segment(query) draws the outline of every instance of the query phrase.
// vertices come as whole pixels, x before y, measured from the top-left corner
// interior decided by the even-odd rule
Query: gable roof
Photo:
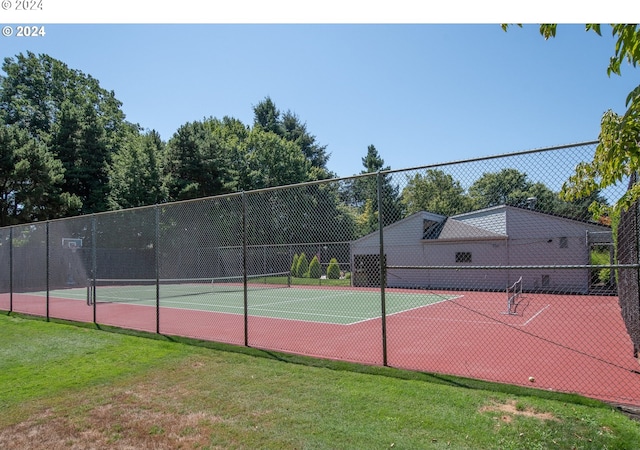
[[[511,210],[517,210],[541,216],[544,216],[552,218],[561,219],[575,223],[582,223],[604,228],[605,229],[610,229],[610,226],[587,219],[580,219],[553,213],[545,212],[524,206],[504,204],[459,214],[450,217],[459,220],[464,220],[475,216],[484,215],[488,213]]]
[[[575,224],[581,224],[605,231],[610,231],[610,227],[596,222],[579,220],[563,216],[546,213],[528,208],[503,204],[448,217],[426,211],[417,212],[385,227],[385,230],[393,230],[398,227],[409,226],[414,230],[421,233],[421,241],[436,242],[446,242],[470,240],[486,240],[505,239],[509,237],[507,231],[507,224],[509,217],[508,211],[513,210],[557,220],[566,221]],[[369,239],[378,232],[376,231],[358,239],[353,242]],[[421,225],[423,230],[418,230]]]
[[[429,223],[433,225],[442,223],[448,218],[439,214],[433,213],[426,211],[419,211],[408,216],[383,228],[385,230],[390,231],[396,228],[404,226],[408,223],[412,222],[416,222],[417,227],[419,222],[423,227],[423,234],[428,232],[424,228],[426,223]],[[380,231],[374,231],[351,242],[355,243],[359,241],[369,239],[372,235],[377,235]]]
[[[438,234],[430,236],[424,236],[423,239],[428,240],[436,239],[441,241],[448,240],[465,240],[469,239],[473,240],[486,239],[506,239],[508,235],[495,232],[472,225],[463,222],[452,218],[448,218],[444,222]]]

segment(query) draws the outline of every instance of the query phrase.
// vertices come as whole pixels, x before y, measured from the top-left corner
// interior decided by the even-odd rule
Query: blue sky
[[[584,31],[584,25],[559,25],[557,38],[546,41],[539,35],[537,26],[512,27],[506,33],[496,24],[172,24],[48,24],[44,38],[0,38],[0,57],[11,57],[23,52],[45,53],[99,80],[102,87],[114,91],[128,120],[158,131],[165,141],[184,123],[210,117],[232,116],[251,126],[254,105],[269,96],[281,111],[294,111],[331,155],[327,167],[341,177],[359,173],[369,144],[375,145],[386,166],[398,169],[598,139],[600,116],[609,109],[623,113],[626,95],[639,84],[638,69],[623,66],[623,77],[607,76],[606,68],[615,46],[607,28],[601,37]]]

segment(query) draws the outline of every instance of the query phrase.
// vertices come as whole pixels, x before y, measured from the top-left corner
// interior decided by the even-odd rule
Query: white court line
[[[290,314],[302,316],[309,316],[324,317],[338,319],[349,319],[355,321],[344,324],[337,325],[352,325],[380,319],[380,315],[372,317],[367,317],[347,315],[294,311],[279,310],[270,308],[270,306],[288,304],[300,302],[307,302],[313,300],[332,299],[336,299],[336,295],[321,295],[323,296],[301,297],[290,300],[263,304],[249,307],[249,314],[253,311],[280,314]],[[176,301],[173,302],[164,300],[161,305],[171,304],[176,305],[175,308],[186,305],[215,308],[243,309],[244,305],[239,306],[225,305],[213,305],[209,303]],[[463,297],[464,296],[458,295],[432,303],[388,314],[387,317],[433,305],[450,300]],[[335,322],[322,322],[306,320],[306,322],[335,324]],[[292,320],[305,321],[304,319],[291,319],[280,317],[277,319],[286,320]],[[345,293],[342,297],[352,297],[351,293]],[[167,308],[172,306],[163,306]]]
[[[548,303],[545,307],[540,310],[529,319],[522,324],[521,326],[525,326],[535,318],[551,306]]]
[[[334,315],[323,313],[319,313],[279,310],[251,307],[249,309],[249,314],[250,316],[252,311],[257,311],[269,313],[290,314],[305,316],[312,316],[332,318],[343,319],[363,319],[360,317],[342,315]],[[170,304],[172,303],[177,306],[163,306],[161,303],[161,307],[175,309],[185,309],[180,307],[186,304],[201,307],[208,306],[208,307],[224,309],[224,308],[241,310],[245,309],[243,305],[238,306],[226,305],[214,305],[202,303],[184,302],[164,302]],[[262,316],[256,316],[283,320],[291,320],[321,324],[348,325],[360,322],[352,322],[345,324],[332,322],[305,320],[304,319],[280,317]],[[197,311],[241,315],[244,313],[240,312],[236,313],[195,308],[191,310]],[[142,305],[145,306],[152,306],[150,305]]]
[[[460,295],[458,296],[452,296],[451,298],[443,299],[439,301],[431,303],[400,311],[394,313],[390,313],[386,314],[386,317],[394,316],[400,314],[438,304],[451,300],[464,297]],[[348,325],[353,325],[379,319],[381,318],[381,316],[377,316],[372,318],[368,318],[357,322],[351,323]],[[437,295],[440,297],[442,295]]]

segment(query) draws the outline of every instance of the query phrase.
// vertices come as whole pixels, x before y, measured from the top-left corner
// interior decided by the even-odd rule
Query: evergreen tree
[[[162,184],[160,163],[164,152],[164,144],[156,131],[150,131],[144,134],[140,134],[137,128],[132,127],[127,136],[125,143],[113,156],[109,171],[109,209],[120,209],[157,204],[165,200]]]
[[[329,263],[329,264],[327,268],[327,278],[330,279],[339,279],[340,277],[340,268],[338,263],[336,259],[332,258]]]
[[[300,278],[303,278],[308,276],[309,267],[309,263],[305,253],[301,253],[298,258],[296,272],[296,276]]]
[[[319,261],[317,255],[314,255],[314,256],[309,264],[308,272],[309,276],[309,278],[314,279],[319,279],[321,276],[321,269]]]
[[[0,127],[0,226],[51,219],[63,215],[77,213],[81,206],[80,199],[63,191],[64,169],[62,165],[47,149],[45,145],[29,135],[28,131],[15,125]]]

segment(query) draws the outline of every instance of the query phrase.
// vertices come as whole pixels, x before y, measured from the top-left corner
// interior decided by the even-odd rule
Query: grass
[[[593,265],[607,265],[611,264],[609,249],[603,250],[592,250],[590,254],[590,263]],[[610,269],[598,269],[598,281],[604,283],[608,283],[610,280]]]
[[[640,440],[640,425],[610,406],[580,397],[444,376],[307,358],[258,350],[115,329],[98,329],[93,325],[51,322],[15,315],[0,315],[0,416],[0,448],[156,448],[213,449],[217,448],[316,449],[452,448],[457,449],[623,449],[634,448]]]

